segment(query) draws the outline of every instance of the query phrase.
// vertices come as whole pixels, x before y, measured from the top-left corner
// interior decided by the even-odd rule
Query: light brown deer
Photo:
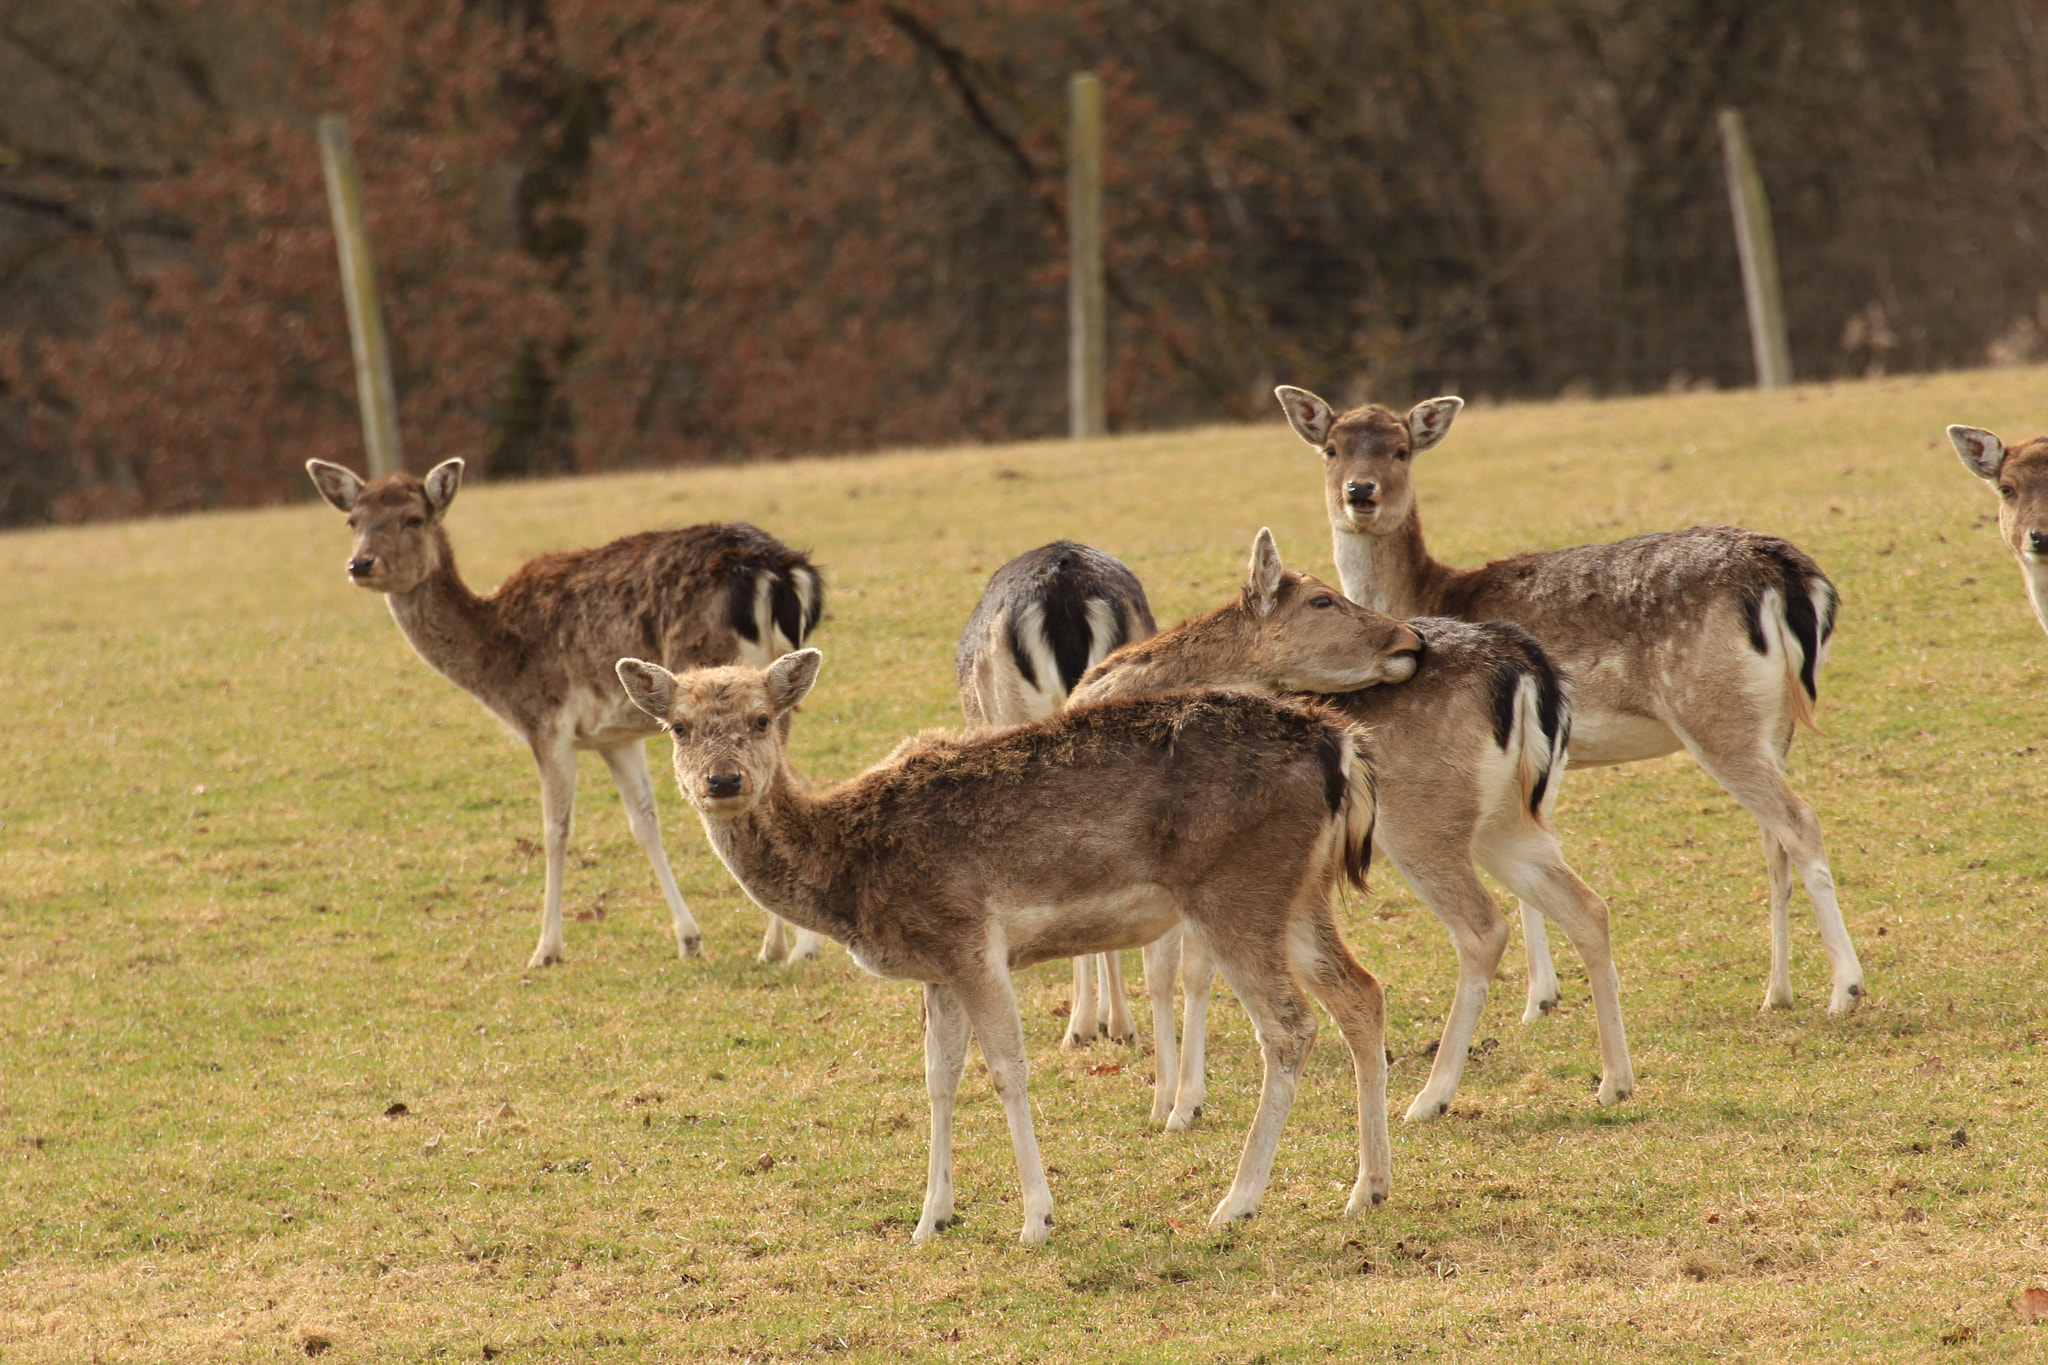
[[[1572,722],[1568,697],[1546,655],[1526,632],[1505,623],[1472,624],[1437,618],[1405,622],[1421,642],[1420,667],[1400,686],[1376,686],[1324,699],[1373,734],[1378,806],[1376,843],[1450,931],[1458,960],[1458,982],[1427,1084],[1405,1113],[1414,1122],[1449,1110],[1510,929],[1477,871],[1480,866],[1564,928],[1588,969],[1602,1059],[1601,1104],[1619,1103],[1634,1091],[1604,902],[1569,867],[1549,826]],[[1198,685],[1284,686],[1314,678],[1325,643],[1300,629],[1305,618],[1329,627],[1353,617],[1367,627],[1389,619],[1340,598],[1337,610],[1306,618],[1289,605],[1334,595],[1314,577],[1280,571],[1273,606],[1261,612],[1254,584],[1239,601],[1117,650],[1085,676],[1072,693],[1073,704]],[[1169,1020],[1157,1048],[1153,1119],[1182,1132],[1199,1117],[1205,1099],[1204,1046],[1212,970],[1199,943],[1185,951],[1186,1023],[1176,1058],[1170,1024],[1175,944],[1170,936],[1147,950],[1146,971],[1156,1017]],[[1557,1002],[1556,977],[1541,981],[1533,963],[1525,1022],[1543,1017]]]
[[[1999,498],[1998,519],[2000,537],[2018,564],[2037,621],[2048,631],[2048,438],[2037,438],[2009,449],[1995,433],[1979,428],[1952,424],[1946,429],[1964,465],[1989,484]]]
[[[1569,679],[1575,714],[1569,762],[1578,767],[1653,758],[1683,747],[1759,821],[1770,883],[1772,957],[1764,1006],[1790,1007],[1789,903],[1794,869],[1804,882],[1832,969],[1831,1014],[1851,1011],[1864,991],[1864,977],[1839,909],[1819,820],[1788,786],[1783,768],[1797,724],[1812,726],[1817,677],[1833,626],[1839,595],[1815,561],[1785,540],[1735,527],[1699,527],[1568,549],[1520,554],[1463,571],[1435,561],[1425,546],[1412,479],[1412,458],[1442,441],[1463,402],[1454,396],[1424,401],[1402,418],[1377,405],[1342,413],[1304,389],[1283,386],[1275,391],[1296,433],[1322,454],[1327,508],[1341,582],[1352,599],[1389,615],[1511,621],[1531,633]],[[1521,916],[1531,953],[1549,957],[1540,915],[1525,903]]]
[[[1119,559],[1092,547],[1063,539],[1015,557],[996,571],[964,627],[955,652],[960,704],[969,725],[1007,726],[1042,719],[1058,709],[1079,676],[1119,644],[1153,634],[1156,627],[1140,581]],[[1125,1044],[1135,1041],[1135,1026],[1127,1000],[1120,954],[1101,954],[1073,959],[1071,1003],[1061,1045],[1072,1050],[1088,1046],[1100,1036]]]
[[[347,570],[351,582],[385,594],[392,617],[421,658],[503,720],[530,747],[540,775],[546,866],[540,937],[529,967],[563,960],[563,876],[572,824],[577,751],[595,749],[604,760],[621,796],[634,837],[652,866],[671,911],[679,955],[692,958],[701,952],[701,934],[678,888],[662,843],[644,741],[659,730],[620,689],[613,666],[622,653],[652,654],[680,667],[748,659],[764,663],[804,642],[822,612],[823,581],[804,556],[746,523],[709,524],[629,536],[598,548],[541,555],[516,570],[488,595],[473,594],[460,577],[443,521],[460,485],[464,462],[451,458],[421,478],[399,472],[367,483],[343,466],[313,459],[306,467],[323,498],[347,515],[354,538]],[[761,956],[776,961],[790,953],[783,924],[770,921]],[[815,956],[818,938],[799,934],[793,955]]]
[[[1231,1187],[1212,1215],[1212,1226],[1255,1213],[1317,1024],[1304,984],[1332,1013],[1353,1055],[1359,1122],[1358,1169],[1347,1211],[1381,1202],[1390,1190],[1382,991],[1338,938],[1331,903],[1339,878],[1363,879],[1373,811],[1370,770],[1361,735],[1326,710],[1248,693],[1205,691],[1071,708],[1035,725],[913,739],[867,773],[812,793],[788,769],[782,719],[814,685],[822,656],[808,649],[779,659],[766,672],[739,665],[677,674],[635,658],[619,661],[618,674],[636,703],[671,729],[676,777],[729,870],[763,908],[844,944],[861,966],[880,976],[924,982],[926,1078],[932,1111],[928,1182],[913,1241],[924,1241],[953,1221],[952,1118],[970,1035],[979,1039],[992,1084],[1004,1107],[1023,1189],[1025,1244],[1049,1237],[1054,1213],[1027,1097],[1024,1037],[1011,973],[1041,960],[1140,946],[1180,923],[1210,951],[1257,1027],[1265,1070],[1257,1109]]]

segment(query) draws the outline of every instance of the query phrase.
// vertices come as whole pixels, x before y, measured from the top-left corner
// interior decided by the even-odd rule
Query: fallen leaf
[[[517,1117],[513,1107],[509,1102],[502,1102],[500,1106],[492,1115],[493,1120],[501,1121]]]
[[[1171,1230],[1182,1235],[1194,1235],[1198,1230],[1191,1227],[1170,1216],[1165,1220]]]
[[[384,1117],[393,1118],[407,1115],[410,1111],[407,1105],[403,1102],[393,1102],[384,1112]]]
[[[1924,1076],[1934,1076],[1942,1074],[1948,1069],[1942,1059],[1936,1055],[1928,1058],[1915,1068],[1915,1073]]]
[[[1110,1076],[1120,1074],[1124,1069],[1124,1065],[1120,1063],[1103,1062],[1090,1065],[1086,1069],[1088,1074],[1092,1076]]]
[[[2021,1321],[2028,1323],[2039,1323],[2048,1320],[2048,1290],[2038,1286],[2028,1287],[2019,1297],[2016,1304]]]
[[[777,1158],[771,1153],[764,1153],[758,1158],[757,1165],[763,1171],[772,1170],[777,1163]]]
[[[423,1155],[432,1156],[438,1153],[443,1147],[443,1134],[436,1133],[422,1144],[421,1150]]]

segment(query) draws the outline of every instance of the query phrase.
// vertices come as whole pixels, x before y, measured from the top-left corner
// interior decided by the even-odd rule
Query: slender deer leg
[[[951,1225],[955,1211],[952,1175],[952,1136],[954,1111],[972,1030],[968,1016],[956,993],[949,986],[926,984],[924,999],[926,1034],[926,1078],[930,1107],[930,1132],[927,1187],[919,1221],[912,1235],[913,1243],[922,1242]]]
[[[702,952],[701,931],[686,906],[662,843],[658,813],[646,755],[645,741],[636,739],[626,744],[600,751],[624,805],[633,836],[651,864],[670,909],[680,958],[698,957]]]
[[[1182,969],[1183,973],[1184,1014],[1178,1071],[1173,1106],[1164,1126],[1168,1132],[1188,1131],[1203,1114],[1206,1096],[1205,1062],[1207,1021],[1215,975],[1214,959],[1202,936],[1183,925]]]
[[[1561,1001],[1562,995],[1540,909],[1526,901],[1520,901],[1520,918],[1524,939],[1528,978],[1527,999],[1522,1023],[1532,1023],[1552,1013]]]
[[[1095,1000],[1095,978],[1092,955],[1080,955],[1071,959],[1072,979],[1070,1012],[1061,1045],[1064,1049],[1075,1050],[1090,1046],[1096,1039],[1098,1030]]]
[[[545,887],[540,940],[527,965],[529,969],[546,966],[564,960],[563,914],[563,883],[568,844],[572,828],[576,775],[576,753],[566,743],[551,743],[535,740],[533,747],[541,784],[545,861]]]
[[[1457,956],[1458,979],[1428,1079],[1404,1116],[1410,1122],[1433,1119],[1446,1113],[1460,1081],[1498,965],[1508,943],[1510,927],[1472,865],[1467,846],[1453,838],[1454,855],[1421,862],[1409,855],[1398,835],[1390,831],[1381,838],[1389,858],[1449,932]]]
[[[1788,1009],[1795,1003],[1790,971],[1790,944],[1789,913],[1793,876],[1789,854],[1784,845],[1766,829],[1760,829],[1761,840],[1769,881],[1771,958],[1764,1009]]]
[[[1181,971],[1183,930],[1177,926],[1143,948],[1142,955],[1144,977],[1151,1004],[1155,1049],[1155,1077],[1151,1121],[1156,1124],[1164,1123],[1173,1110],[1179,1070],[1174,1013],[1175,982]]]
[[[1317,1031],[1313,1008],[1284,961],[1270,961],[1270,955],[1253,962],[1220,957],[1218,965],[1253,1022],[1263,1058],[1262,1082],[1257,1106],[1231,1187],[1208,1220],[1212,1228],[1255,1214],[1270,1176],[1278,1141],[1297,1093],[1300,1073]]]
[[[768,963],[807,961],[819,957],[824,942],[823,935],[789,924],[770,912],[761,947],[757,955],[758,960]]]
[[[1109,952],[1097,955],[1100,986],[1098,998],[1102,1003],[1098,1011],[1104,1018],[1108,1040],[1129,1046],[1136,1042],[1136,1028],[1127,997],[1121,952]]]
[[[1353,1057],[1359,1128],[1359,1168],[1346,1211],[1352,1215],[1385,1201],[1391,1189],[1391,1152],[1387,1121],[1384,997],[1376,978],[1359,964],[1341,940],[1325,907],[1314,924],[1313,941],[1307,952],[1292,952],[1299,976],[1335,1020]],[[1290,936],[1290,949],[1298,948],[1300,935]]]
[[[1008,970],[999,963],[988,963],[986,975],[954,982],[953,987],[973,1024],[993,1086],[1004,1107],[1020,1177],[1025,1217],[1020,1238],[1025,1245],[1040,1245],[1050,1236],[1053,1224],[1053,1203],[1036,1140],[1027,1087],[1028,1073],[1023,1027]]]
[[[1608,913],[1604,901],[1569,868],[1550,831],[1517,829],[1501,838],[1481,841],[1478,854],[1488,870],[1529,904],[1534,904],[1563,928],[1587,969],[1603,1066],[1598,1102],[1608,1106],[1631,1097],[1635,1083],[1620,1006],[1618,974],[1613,964]]]
[[[1787,785],[1783,771],[1784,744],[1773,747],[1759,737],[1725,752],[1683,732],[1679,735],[1698,762],[1758,820],[1767,845],[1766,864],[1773,864],[1767,846],[1774,841],[1805,885],[1832,972],[1831,1014],[1851,1012],[1866,989],[1862,970],[1839,908],[1818,817]],[[1791,1003],[1789,961],[1780,976],[1779,962],[1789,958],[1789,908],[1781,920],[1778,907],[1789,902],[1789,883],[1784,903],[1778,897],[1777,871],[1772,866],[1773,966],[1765,1008]]]

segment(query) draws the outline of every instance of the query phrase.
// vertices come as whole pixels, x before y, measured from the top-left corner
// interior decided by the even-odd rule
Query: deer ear
[[[1304,389],[1283,385],[1273,390],[1294,431],[1307,443],[1320,451],[1327,443],[1337,416],[1329,404],[1316,395]]]
[[[306,469],[317,489],[326,501],[345,514],[353,511],[363,489],[363,481],[351,471],[340,465],[316,459],[306,461]]]
[[[807,648],[782,656],[766,670],[766,686],[771,706],[778,712],[786,711],[801,701],[814,686],[822,665],[822,653],[814,648]]]
[[[675,676],[661,665],[632,658],[621,658],[615,665],[616,672],[630,701],[639,709],[663,723],[668,722],[675,689]]]
[[[452,458],[437,465],[429,471],[424,480],[426,496],[431,507],[437,515],[444,513],[458,491],[465,466],[461,458]]]
[[[1411,439],[1411,453],[1420,453],[1433,447],[1444,438],[1464,404],[1464,400],[1454,395],[1430,399],[1418,404],[1408,414],[1407,423]]]
[[[1949,425],[1947,433],[1961,460],[1971,472],[1988,481],[1995,480],[2005,457],[2006,450],[2000,438],[1988,430],[1962,425]]]
[[[1262,617],[1270,613],[1276,603],[1283,581],[1284,571],[1274,538],[1269,528],[1262,528],[1255,538],[1250,557],[1245,591],[1258,615]]]

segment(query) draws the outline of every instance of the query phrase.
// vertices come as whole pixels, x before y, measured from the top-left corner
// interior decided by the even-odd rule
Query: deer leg
[[[1411,1122],[1433,1119],[1447,1112],[1461,1079],[1493,979],[1509,938],[1509,925],[1470,862],[1470,852],[1459,848],[1456,858],[1440,859],[1435,866],[1417,867],[1395,850],[1395,838],[1386,838],[1382,844],[1417,894],[1448,929],[1458,960],[1457,983],[1427,1082],[1403,1117]]]
[[[1541,910],[1524,899],[1520,904],[1520,919],[1523,932],[1528,980],[1526,1005],[1522,1023],[1532,1023],[1552,1013],[1561,1002],[1562,996]]]
[[[622,799],[633,835],[653,868],[671,912],[679,957],[687,958],[702,956],[701,930],[686,906],[661,840],[660,826],[644,741],[636,739],[626,744],[600,751]]]
[[[1184,927],[1182,954],[1184,1017],[1173,1106],[1164,1124],[1167,1132],[1188,1131],[1203,1114],[1206,1096],[1205,1057],[1207,1020],[1216,971],[1214,959],[1202,935]]]
[[[1097,955],[1100,977],[1099,999],[1104,1003],[1100,1013],[1104,1016],[1109,1040],[1126,1046],[1136,1042],[1136,1028],[1127,996],[1121,952],[1109,952]]]
[[[564,744],[535,742],[533,748],[541,783],[545,864],[545,886],[540,939],[527,965],[529,969],[548,966],[564,959],[563,902],[564,870],[572,825],[576,775],[576,757],[574,749]]]
[[[1817,816],[1786,784],[1782,767],[1783,745],[1768,750],[1761,740],[1750,748],[1732,753],[1711,752],[1681,733],[1686,745],[1703,767],[1757,819],[1767,844],[1774,840],[1805,885],[1833,974],[1829,1013],[1839,1014],[1851,1011],[1866,990],[1861,966],[1842,918]],[[1776,918],[1778,903],[1776,873],[1773,869],[1773,972],[1766,998],[1766,1008],[1790,1003],[1789,923],[1781,927]],[[1777,967],[1781,944],[1786,964],[1781,978]],[[1773,863],[1767,848],[1766,865]]]
[[[814,931],[791,925],[769,912],[768,921],[757,959],[766,963],[792,962],[812,960],[818,957],[822,949],[823,937]]]
[[[1072,979],[1070,1013],[1061,1044],[1063,1049],[1076,1050],[1090,1046],[1097,1036],[1097,1012],[1095,1006],[1093,960],[1091,954],[1071,958]]]
[[[1311,934],[1291,933],[1289,944],[1297,974],[1330,1013],[1352,1054],[1357,1092],[1359,1135],[1359,1164],[1357,1177],[1346,1207],[1347,1214],[1356,1214],[1385,1200],[1391,1190],[1391,1154],[1386,1112],[1387,1069],[1384,998],[1377,980],[1359,964],[1338,935],[1326,907],[1314,918]]]
[[[1557,922],[1570,939],[1587,970],[1602,1061],[1602,1078],[1598,1094],[1601,1105],[1611,1105],[1631,1097],[1635,1084],[1620,1006],[1618,975],[1613,963],[1608,911],[1603,900],[1577,876],[1564,859],[1553,835],[1545,830],[1518,830],[1506,837],[1481,844],[1480,857],[1489,871],[1522,898],[1525,909],[1532,905]]]
[[[1256,958],[1226,957],[1220,960],[1222,972],[1253,1021],[1262,1056],[1262,1080],[1257,1107],[1231,1186],[1209,1220],[1211,1228],[1254,1215],[1270,1176],[1280,1134],[1297,1093],[1301,1069],[1314,1041],[1317,1028],[1313,1009],[1281,954],[1286,949],[1274,942]]]
[[[1155,1047],[1155,1076],[1151,1122],[1164,1123],[1173,1109],[1179,1070],[1174,1017],[1174,991],[1182,960],[1182,929],[1178,925],[1142,949],[1143,972],[1151,1004]]]
[[[978,1038],[992,1085],[1004,1107],[1020,1177],[1024,1208],[1024,1220],[1020,1240],[1026,1245],[1042,1244],[1050,1235],[1053,1224],[1053,1203],[1036,1140],[1027,1089],[1028,1068],[1022,1022],[1008,971],[997,963],[986,964],[986,975],[953,983]]]
[[[1793,878],[1789,853],[1785,846],[1766,829],[1761,829],[1761,840],[1769,881],[1770,909],[1771,961],[1764,1009],[1789,1009],[1794,1001],[1790,972],[1790,944],[1789,915]]]
[[[948,986],[927,984],[924,995],[926,1080],[930,1107],[930,1132],[927,1185],[919,1221],[912,1235],[913,1243],[924,1242],[954,1222],[954,1195],[952,1175],[952,1138],[954,1110],[972,1030],[967,1014],[955,992]]]

